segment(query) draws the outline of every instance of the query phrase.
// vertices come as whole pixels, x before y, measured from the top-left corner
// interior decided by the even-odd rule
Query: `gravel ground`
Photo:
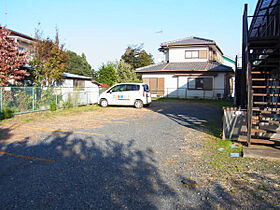
[[[84,116],[78,115],[71,117],[72,121],[59,121],[60,129],[69,127],[69,123],[72,130],[84,132],[84,133],[72,132],[65,133],[56,131],[36,133],[36,140],[32,141],[33,135],[26,129],[27,136],[24,141],[0,143],[0,151],[14,154],[47,159],[51,161],[36,160],[0,154],[0,187],[1,191],[0,202],[0,209],[187,209],[217,209],[258,208],[249,202],[245,206],[238,202],[238,197],[228,192],[218,183],[202,182],[207,176],[207,165],[201,166],[200,158],[204,149],[203,143],[210,139],[205,127],[211,123],[220,122],[220,109],[214,106],[202,104],[168,103],[153,103],[149,109],[137,110],[133,108],[115,108],[101,109],[88,113]],[[95,119],[103,115],[103,120],[121,120],[125,123],[87,124],[80,123],[85,117]],[[197,186],[193,188],[184,186],[180,181],[184,178],[188,178],[198,181]],[[95,133],[104,134],[104,136],[88,135],[86,133]],[[75,129],[71,122],[75,120]],[[57,123],[54,119],[52,125]]]

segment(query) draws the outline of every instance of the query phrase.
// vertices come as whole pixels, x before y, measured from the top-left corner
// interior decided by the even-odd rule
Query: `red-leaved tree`
[[[9,80],[20,80],[24,78],[27,74],[26,70],[21,69],[22,66],[27,63],[26,54],[18,51],[18,45],[13,38],[7,37],[9,36],[11,32],[7,29],[4,27],[0,25],[0,86],[5,86],[9,85]]]

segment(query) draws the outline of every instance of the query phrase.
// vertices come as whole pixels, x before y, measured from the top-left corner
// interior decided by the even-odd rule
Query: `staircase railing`
[[[249,5],[245,4],[243,18],[243,44],[242,67],[244,72],[245,70],[246,74],[246,81],[247,99],[247,103],[246,107],[247,111],[247,143],[249,147],[251,143],[251,135],[252,121],[253,95],[252,84],[251,65],[249,57],[249,41],[248,22],[248,6]]]

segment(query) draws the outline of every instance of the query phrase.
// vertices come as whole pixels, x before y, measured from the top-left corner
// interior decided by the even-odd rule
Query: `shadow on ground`
[[[12,135],[10,132],[11,132],[11,128],[0,128],[0,143],[3,143],[4,141],[9,139]]]
[[[178,186],[171,186],[160,176],[152,148],[144,151],[135,149],[134,140],[130,140],[126,145],[109,139],[96,139],[92,136],[78,138],[73,134],[55,132],[40,141],[26,141],[21,143],[1,144],[1,150],[10,154],[0,156],[1,169],[0,174],[0,186],[1,190],[0,209],[53,209],[57,208],[64,209],[162,209],[213,208],[218,205],[228,203],[233,206],[240,207],[219,185],[215,186],[213,193],[206,193],[204,189],[189,189],[182,186],[178,176]],[[219,198],[219,195],[225,196],[225,200]],[[182,192],[173,189],[180,187]]]
[[[222,118],[223,114],[222,109],[214,105],[189,103],[184,103],[154,102],[149,108],[150,110],[161,114],[167,117],[182,126],[205,132],[209,134],[214,135],[217,137],[220,137],[222,126]]]
[[[109,139],[98,141],[93,139],[93,137],[76,138],[71,134],[54,133],[41,141],[27,142],[4,145],[0,149],[11,154],[23,155],[19,158],[12,155],[2,155],[0,160],[1,164],[0,183],[2,194],[0,198],[0,209],[24,208],[29,209],[41,209],[59,207],[65,209],[86,209],[90,208],[99,209],[122,209],[126,208],[133,209],[156,209],[154,197],[163,199],[170,196],[176,196],[176,193],[164,183],[154,165],[153,150],[142,151],[133,149],[134,141],[132,140],[127,144],[122,144]],[[45,159],[50,161],[40,160],[34,160],[35,157]]]

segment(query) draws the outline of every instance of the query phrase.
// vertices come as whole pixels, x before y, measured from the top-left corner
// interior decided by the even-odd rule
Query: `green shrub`
[[[56,111],[57,107],[56,106],[56,102],[51,102],[50,105],[50,111]]]
[[[71,93],[68,93],[68,96],[67,101],[64,101],[62,106],[64,107],[62,108],[73,108],[72,98]]]
[[[2,120],[3,119],[7,119],[12,117],[14,112],[16,112],[10,108],[6,108],[3,110],[4,111],[0,113],[0,119]]]
[[[63,108],[73,108],[73,104],[69,101],[67,101],[63,103]]]

